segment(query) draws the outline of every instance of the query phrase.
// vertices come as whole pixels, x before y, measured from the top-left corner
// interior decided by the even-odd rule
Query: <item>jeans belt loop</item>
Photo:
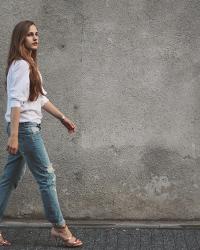
[[[41,130],[41,124],[37,124],[37,128],[38,126]]]

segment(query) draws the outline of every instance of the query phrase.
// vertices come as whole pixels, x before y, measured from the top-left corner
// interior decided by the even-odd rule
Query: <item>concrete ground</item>
[[[85,243],[80,249],[85,250],[125,250],[129,249],[140,250],[163,250],[161,249],[170,250],[195,250],[200,249],[200,222],[186,222],[182,223],[176,222],[142,222],[135,222],[97,221],[67,221],[68,226],[73,233]],[[53,250],[69,249],[71,248],[66,248],[60,240],[54,242],[50,237],[50,231],[51,225],[42,221],[31,222],[7,221],[0,224],[0,229],[6,237],[6,238],[12,242],[12,246],[8,247],[0,247],[0,249],[25,250],[44,250],[42,249]]]

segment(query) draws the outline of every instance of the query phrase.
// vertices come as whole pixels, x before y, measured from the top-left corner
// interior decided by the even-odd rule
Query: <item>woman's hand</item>
[[[71,133],[75,132],[75,129],[76,127],[74,123],[66,118],[65,116],[63,119],[62,117],[61,123],[67,128],[69,133]]]
[[[47,101],[42,107],[43,109],[61,121],[62,124],[67,128],[69,133],[71,133],[75,132],[75,128],[76,128],[75,124],[66,117],[65,117],[63,113],[60,112],[58,108],[53,105],[54,104],[49,101]]]
[[[7,148],[6,150],[11,154],[16,154],[18,150],[18,136],[10,136],[8,139]]]

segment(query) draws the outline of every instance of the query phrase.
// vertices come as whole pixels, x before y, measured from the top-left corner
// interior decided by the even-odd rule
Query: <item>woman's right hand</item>
[[[68,130],[68,131],[70,134],[75,132],[76,126],[74,123],[65,117],[61,120],[61,122]]]
[[[8,139],[7,148],[6,150],[11,154],[16,154],[18,150],[18,136],[10,136]]]

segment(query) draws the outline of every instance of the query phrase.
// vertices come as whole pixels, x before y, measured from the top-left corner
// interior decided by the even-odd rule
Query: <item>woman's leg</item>
[[[19,151],[14,155],[10,154],[8,155],[7,162],[4,168],[3,174],[0,177],[0,222],[3,218],[3,215],[7,205],[12,190],[17,188],[17,186],[19,182],[22,178],[25,172],[26,168],[25,161],[23,157],[20,153]],[[12,244],[11,243],[3,237],[1,231],[0,232],[0,246],[4,246]]]
[[[17,188],[17,186],[19,182],[22,178],[25,173],[26,168],[25,161],[19,149],[15,155],[11,154],[8,154],[7,161],[7,162],[4,167],[3,173],[0,177],[0,221],[2,220],[3,216],[5,210],[12,190]],[[6,246],[11,244],[10,242],[5,239],[0,230],[0,246]],[[9,127],[8,123],[7,125],[6,123],[6,131],[8,135],[10,134]]]
[[[54,168],[53,168],[48,156],[39,128],[35,127],[26,128],[27,132],[26,133],[30,132],[30,134],[24,137],[24,156],[29,168],[36,180],[39,186],[43,203],[45,214],[47,219],[55,226],[61,226],[65,225],[65,221],[62,214],[59,203],[57,194],[56,185],[56,176],[54,172]]]
[[[10,195],[12,190],[16,188],[19,182],[22,178],[25,172],[26,168],[25,161],[19,150],[18,150],[17,154],[13,155],[14,154],[9,154],[7,160],[7,162],[4,168],[3,173],[0,177],[0,221],[2,220],[4,212],[6,208]]]

